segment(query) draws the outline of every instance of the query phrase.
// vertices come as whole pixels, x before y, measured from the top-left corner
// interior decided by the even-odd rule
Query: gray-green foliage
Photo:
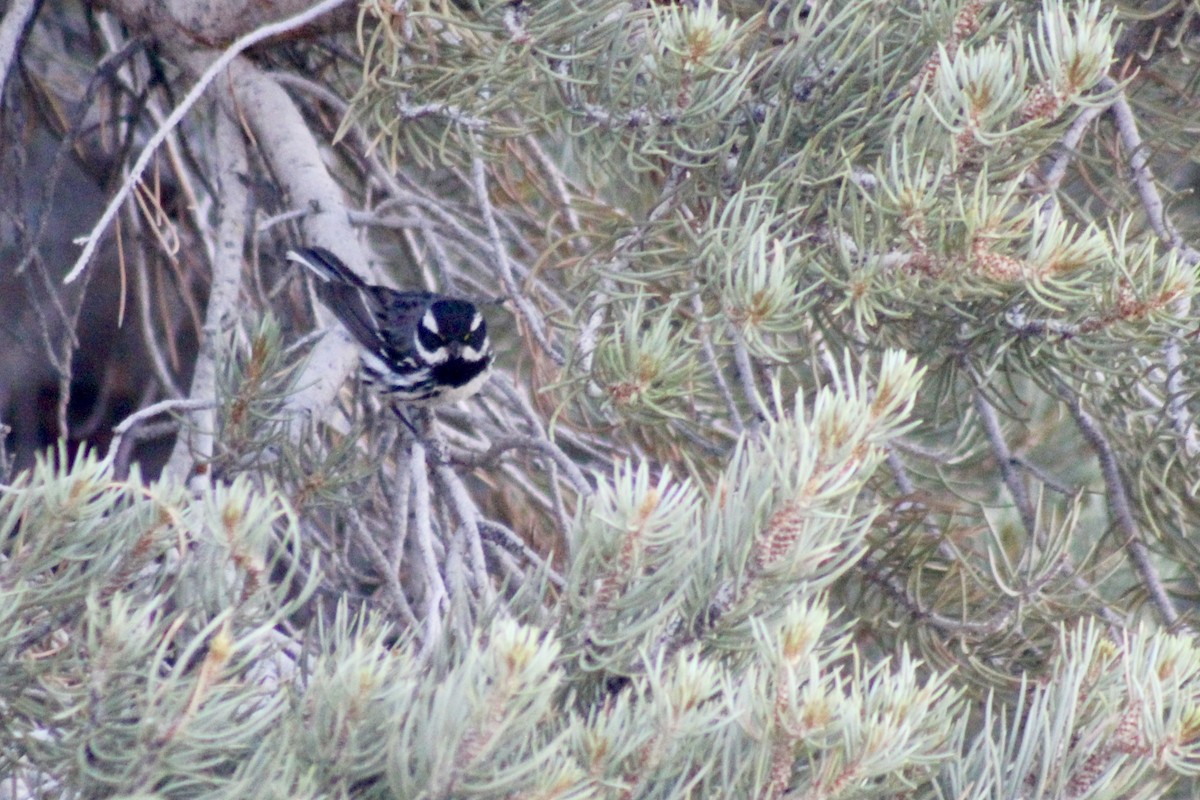
[[[1128,797],[1195,796],[1200,736],[1200,658],[1191,628],[1196,556],[1195,337],[1190,335],[1197,223],[1167,208],[1137,134],[1186,152],[1188,128],[1169,91],[1119,70],[1143,40],[1121,46],[1117,12],[1095,2],[627,2],[374,2],[362,3],[345,141],[375,148],[345,156],[347,188],[387,166],[404,180],[368,187],[410,214],[395,225],[430,274],[475,297],[509,291],[511,316],[489,308],[499,373],[469,414],[445,408],[419,443],[358,392],[345,392],[330,429],[304,429],[281,418],[283,394],[304,389],[279,327],[260,326],[243,356],[227,355],[211,482],[114,480],[111,461],[48,459],[0,496],[0,756],[11,796],[538,798]],[[320,61],[326,53],[300,44],[288,55]],[[1185,25],[1162,40],[1186,48]]]
[[[869,377],[844,375],[812,400],[778,405],[779,417],[754,441],[743,442],[711,491],[630,465],[619,467],[577,517],[581,542],[557,627],[537,627],[500,617],[434,658],[407,637],[341,609],[302,644],[288,636],[285,619],[307,595],[270,568],[301,543],[276,491],[239,481],[195,498],[165,483],[113,482],[107,463],[81,457],[69,469],[45,463],[4,495],[3,510],[10,550],[3,569],[7,697],[3,748],[15,780],[66,796],[87,796],[102,788],[154,791],[158,796],[553,797],[775,796],[803,785],[816,796],[941,787],[952,796],[1007,796],[1030,780],[1061,792],[1104,778],[1118,795],[1153,775],[1155,788],[1193,770],[1199,655],[1185,640],[1140,632],[1114,643],[1096,625],[1065,635],[1046,688],[1025,690],[1015,718],[989,703],[981,732],[966,742],[965,702],[946,674],[929,673],[903,651],[893,659],[865,659],[846,622],[832,620],[826,591],[862,557],[867,527],[879,509],[861,505],[862,489],[890,440],[903,431],[919,385],[911,362],[893,354]],[[1016,765],[1008,780],[995,770]]]
[[[165,481],[143,486],[136,473],[124,481],[113,480],[111,463],[80,455],[68,468],[66,449],[51,453],[4,492],[1,502],[5,548],[0,576],[3,640],[3,769],[14,797],[35,791],[41,796],[98,796],[103,793],[153,791],[168,795],[197,795],[216,789],[288,710],[288,699],[282,689],[295,669],[278,628],[310,591],[287,565],[286,550],[298,546],[294,519],[276,491],[258,492],[244,478],[196,498]]]
[[[806,781],[830,780],[818,766],[856,762],[853,779],[896,789],[912,774],[926,775],[957,730],[954,694],[943,676],[922,675],[909,655],[867,666],[854,658],[850,639],[830,621],[824,590],[859,557],[872,508],[857,508],[855,498],[890,438],[902,430],[918,384],[912,362],[892,353],[878,370],[873,398],[864,379],[844,376],[808,403],[779,403],[779,419],[734,456],[710,497],[687,479],[651,481],[647,467],[621,466],[578,515],[579,548],[556,626],[538,629],[501,616],[437,657],[375,622],[350,618],[344,607],[303,645],[289,639],[285,619],[305,598],[284,572],[269,580],[268,552],[282,565],[299,540],[274,488],[252,489],[244,478],[194,498],[161,480],[150,488],[111,479],[109,463],[81,457],[68,469],[45,463],[4,496],[13,557],[4,565],[12,687],[5,747],[15,771],[35,781],[42,770],[67,787],[154,790],[165,796],[234,796],[252,786],[259,796],[307,795],[316,786],[344,796],[460,797],[541,796],[746,796],[791,782],[790,764],[801,753],[814,760]],[[37,597],[26,584],[62,591],[55,569],[70,570],[77,597]]]

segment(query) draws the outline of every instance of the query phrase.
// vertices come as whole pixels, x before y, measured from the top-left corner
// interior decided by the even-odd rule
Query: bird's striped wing
[[[315,276],[314,286],[319,299],[337,318],[362,347],[387,358],[411,349],[411,334],[404,336],[401,332],[410,331],[428,303],[429,294],[424,292],[401,292],[368,284],[352,271],[333,253],[323,248],[313,247],[290,251],[287,255],[289,259],[301,264]]]
[[[416,326],[435,296],[427,292],[412,291],[402,292],[374,286],[378,306],[374,319],[376,329],[375,350],[396,363],[406,366],[405,361],[416,358],[413,343]]]

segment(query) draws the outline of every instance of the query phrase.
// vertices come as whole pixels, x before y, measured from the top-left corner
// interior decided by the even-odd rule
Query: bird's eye
[[[431,330],[423,325],[419,325],[417,331],[417,335],[420,345],[428,351],[433,351],[443,346],[447,343],[440,334]]]
[[[476,349],[482,347],[487,337],[486,328],[481,325],[469,331],[464,337],[463,342]]]

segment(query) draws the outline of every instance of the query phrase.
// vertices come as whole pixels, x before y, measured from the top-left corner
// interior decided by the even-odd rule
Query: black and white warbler
[[[316,294],[360,345],[364,376],[389,398],[411,406],[431,406],[455,402],[477,393],[489,376],[494,357],[483,316],[470,301],[422,291],[399,291],[366,283],[329,251],[322,248],[306,248],[287,252],[287,259],[300,263],[316,276]]]

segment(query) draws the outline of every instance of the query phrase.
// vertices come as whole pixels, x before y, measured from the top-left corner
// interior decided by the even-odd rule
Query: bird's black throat
[[[490,359],[485,357],[475,361],[469,361],[459,358],[451,358],[444,363],[433,367],[431,371],[433,376],[435,385],[454,387],[464,386],[488,368]]]

